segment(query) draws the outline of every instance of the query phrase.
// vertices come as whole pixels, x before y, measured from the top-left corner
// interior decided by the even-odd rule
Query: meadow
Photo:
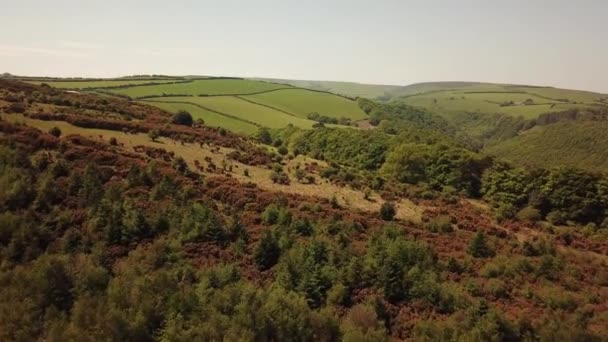
[[[329,92],[351,97],[377,98],[397,91],[403,86],[389,85],[384,85],[368,84],[352,82],[326,81],[300,80],[272,79],[261,78],[260,80],[271,82],[287,84],[296,87]]]
[[[599,105],[599,100],[606,95],[591,92],[544,87],[491,84],[470,84],[464,83],[457,88],[455,83],[445,82],[445,88],[440,87],[443,82],[439,82],[416,87],[416,85],[408,86],[421,92],[401,96],[398,100],[410,105],[424,108],[447,117],[459,113],[503,114],[513,117],[522,117],[526,119],[533,119],[544,113],[563,111],[574,108],[586,108]]]
[[[284,90],[244,96],[242,98],[261,104],[265,105],[305,118],[311,113],[316,112],[322,115],[334,118],[339,118],[343,117],[355,120],[365,119],[367,116],[355,101],[328,93],[314,91],[301,89],[284,89]]]
[[[210,79],[206,80],[195,80],[191,82],[148,86],[138,86],[112,90],[113,93],[134,98],[170,95],[221,95],[248,94],[268,91],[285,88],[290,86],[249,80],[235,79]]]
[[[230,78],[189,79],[181,78],[166,79],[120,80],[93,80],[73,81],[49,80],[44,82],[53,87],[64,89],[82,89],[105,97],[115,95],[129,98],[150,104],[173,113],[182,110],[190,112],[195,119],[200,118],[210,127],[221,127],[240,134],[251,135],[261,127],[280,128],[290,125],[302,128],[312,128],[316,122],[306,118],[309,114],[315,112],[331,118],[347,118],[354,121],[366,118],[366,114],[360,109],[354,100],[331,93],[298,88],[284,84],[253,80]],[[29,83],[40,84],[44,81],[29,81]]]
[[[143,85],[153,83],[170,83],[180,81],[176,79],[144,79],[140,80],[93,80],[55,81],[28,81],[28,83],[39,85],[44,83],[54,88],[67,89],[82,89],[99,88]]]
[[[241,134],[250,135],[254,133],[258,130],[258,126],[246,121],[240,120],[205,109],[190,103],[162,102],[148,100],[150,101],[141,101],[141,102],[152,105],[172,113],[176,113],[182,110],[188,111],[192,115],[195,120],[200,119],[204,120],[205,125],[212,127],[221,127],[236,133]]]

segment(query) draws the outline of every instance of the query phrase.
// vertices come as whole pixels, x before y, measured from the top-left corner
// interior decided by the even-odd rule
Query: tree
[[[277,239],[271,231],[266,230],[263,235],[254,252],[254,260],[260,270],[266,270],[270,268],[276,264],[280,256],[280,250]]]
[[[490,257],[494,255],[494,251],[490,247],[487,242],[486,237],[483,231],[478,231],[473,238],[473,239],[469,245],[468,251],[470,255],[477,258],[481,258]]]
[[[381,205],[379,213],[381,219],[387,221],[391,221],[393,220],[395,215],[396,215],[396,210],[395,205],[391,202],[385,202]]]
[[[49,131],[49,135],[50,134],[56,137],[60,137],[62,133],[60,129],[59,128],[55,126],[56,127],[52,127]]]
[[[269,145],[272,143],[272,138],[268,129],[266,128],[260,128],[256,134],[256,139],[260,142],[264,144]]]
[[[173,117],[172,121],[174,124],[188,126],[192,126],[193,122],[193,120],[192,116],[189,112],[182,110],[178,111]]]

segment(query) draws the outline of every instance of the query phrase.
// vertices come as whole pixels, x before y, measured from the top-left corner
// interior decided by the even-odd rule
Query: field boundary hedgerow
[[[294,117],[300,118],[300,117],[294,114],[279,108],[269,105],[257,102],[237,95],[233,96],[241,100],[257,105],[269,108],[270,109],[275,110]]]
[[[219,111],[199,104],[190,102],[182,101],[160,101],[144,100],[141,102],[156,102],[160,103],[181,104],[191,105],[207,111],[208,111],[233,119],[250,124],[251,124],[257,127],[262,127],[260,124],[252,121],[240,118],[231,114]]]

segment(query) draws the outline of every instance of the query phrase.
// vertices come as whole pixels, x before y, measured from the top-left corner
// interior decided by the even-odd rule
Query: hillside
[[[355,121],[366,119],[366,115],[358,106],[354,100],[327,92],[298,88],[283,84],[233,78],[192,77],[158,78],[149,77],[138,79],[131,78],[102,80],[58,79],[39,79],[27,78],[26,81],[33,84],[45,84],[56,88],[122,97],[141,101],[175,113],[184,109],[213,127],[221,127],[242,134],[249,135],[255,133],[260,127],[277,128],[293,125],[298,127],[309,128],[320,121],[329,124],[356,125]]]
[[[607,244],[604,229],[608,212],[602,178],[580,172],[544,171],[541,176],[488,161],[467,148],[446,144],[453,138],[427,139],[397,125],[398,134],[342,128],[303,129],[292,126],[275,130],[263,143],[198,123],[187,123],[156,107],[119,98],[72,93],[0,79],[0,285],[0,340],[9,340],[181,340],[294,340],[314,341],[411,339],[416,340],[471,340],[475,338],[505,340],[601,340],[608,335]],[[446,125],[431,115],[398,105],[365,104],[371,115],[410,122],[426,129]]]
[[[473,113],[502,114],[514,117],[520,116],[526,119],[533,119],[544,113],[561,111],[573,108],[585,108],[605,105],[602,101],[608,97],[603,94],[546,87],[534,87],[511,85],[487,84],[473,84],[462,87],[442,88],[434,84],[429,84],[436,86],[435,90],[428,90],[400,97],[398,100],[411,105],[421,107],[446,116],[461,113]],[[446,87],[452,85],[447,82]]]
[[[520,133],[518,136],[489,147],[485,150],[488,154],[495,155],[520,165],[539,167],[557,167],[564,166],[604,172],[608,171],[608,122],[586,121],[578,122],[564,122],[543,126],[538,126]]]
[[[347,125],[370,129],[382,122],[378,127],[387,132],[416,129],[428,136],[438,133],[452,136],[452,143],[473,147],[487,154],[502,157],[518,165],[534,167],[563,166],[574,166],[593,171],[605,171],[602,152],[605,146],[601,133],[594,134],[598,139],[585,139],[584,129],[565,118],[567,122],[561,128],[576,143],[576,147],[566,146],[564,140],[558,137],[557,129],[539,128],[538,132],[548,130],[543,134],[528,131],[537,121],[554,113],[568,113],[572,111],[595,112],[608,108],[608,96],[596,93],[547,87],[469,82],[431,82],[400,86],[371,85],[345,82],[305,81],[200,77],[151,77],[137,77],[103,80],[64,79],[25,79],[31,83],[46,83],[52,87],[129,98],[176,113],[185,110],[212,127],[219,127],[244,135],[254,135],[261,128],[280,129],[289,125],[309,129],[321,122],[328,125]],[[434,122],[429,129],[409,120],[408,115],[392,117],[380,112],[371,115],[365,112],[358,102],[332,93],[366,97],[380,97],[382,103],[400,103],[423,110],[435,116],[424,119]],[[569,132],[565,126],[574,125]]]
[[[295,87],[330,92],[351,97],[377,98],[387,94],[391,94],[402,88],[402,86],[392,85],[383,85],[367,84],[352,82],[326,81],[300,80],[279,79],[265,78],[253,78],[251,79],[289,85]]]

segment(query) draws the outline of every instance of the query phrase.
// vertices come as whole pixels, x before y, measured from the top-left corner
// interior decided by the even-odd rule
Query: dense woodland
[[[112,141],[99,141],[53,129],[47,132],[3,119],[0,126],[0,340],[97,341],[101,340],[136,341],[244,340],[265,341],[387,341],[393,339],[464,341],[603,341],[608,337],[608,233],[608,181],[603,175],[572,169],[524,169],[480,154],[471,138],[466,137],[452,124],[429,113],[402,105],[361,103],[377,129],[334,128],[261,130],[256,139],[277,148],[278,154],[258,146],[252,141],[154,108],[121,99],[75,94],[3,80],[0,108],[7,116],[23,114],[30,118],[68,122],[77,127],[94,127],[131,134],[138,132],[173,138],[186,144],[210,144],[234,149],[233,158],[245,164],[271,167],[301,153],[329,163],[318,175],[325,180],[362,190],[373,189],[389,199],[376,213],[347,209],[331,200],[260,189],[254,182],[241,183],[228,174],[203,174],[189,167],[180,156],[166,154],[161,147],[143,154],[125,149]],[[421,222],[395,219],[393,198],[406,197],[425,207]]]

